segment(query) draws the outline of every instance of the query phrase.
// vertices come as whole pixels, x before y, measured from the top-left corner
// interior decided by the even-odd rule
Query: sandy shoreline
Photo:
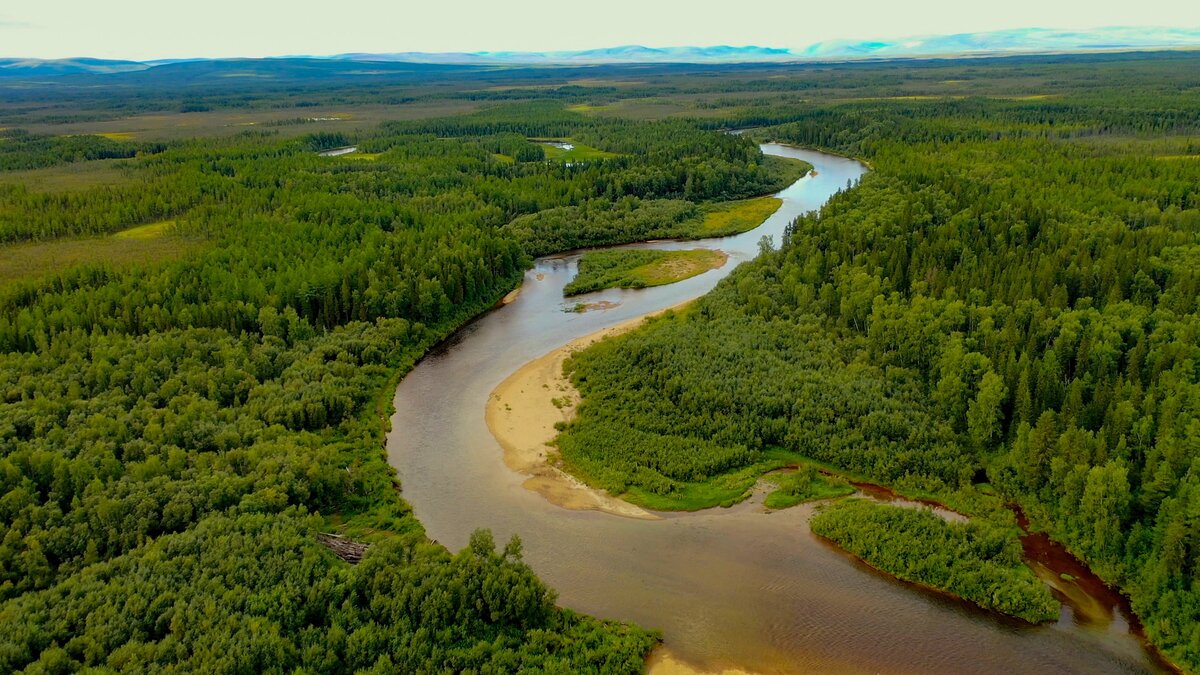
[[[508,293],[500,300],[499,305],[502,306],[510,304],[518,298],[521,292],[521,287],[519,286]]]
[[[654,514],[599,490],[589,487],[557,466],[555,460],[555,449],[549,445],[558,434],[554,424],[572,419],[580,397],[574,386],[563,374],[563,363],[570,355],[603,339],[627,332],[641,325],[646,318],[685,306],[689,301],[664,310],[634,318],[577,339],[526,364],[502,382],[489,396],[485,412],[487,426],[503,449],[505,462],[511,469],[527,476],[524,487],[540,494],[552,503],[564,508],[578,510],[597,510],[621,516],[645,519],[658,519]]]
[[[740,669],[723,669],[718,671],[702,670],[678,659],[667,647],[661,645],[650,652],[646,661],[647,672],[652,675],[750,675],[748,671]]]

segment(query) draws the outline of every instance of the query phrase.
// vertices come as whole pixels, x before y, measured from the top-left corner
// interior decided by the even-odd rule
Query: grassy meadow
[[[172,230],[174,221],[164,221],[131,228],[108,236],[57,239],[49,241],[12,244],[0,247],[0,286],[20,281],[36,279],[86,265],[102,265],[121,267],[150,264],[178,258],[198,247],[198,240],[178,236]]]
[[[728,257],[724,252],[707,249],[696,249],[680,251],[669,251],[634,249],[595,251],[584,254],[579,263],[579,275],[564,287],[564,296],[577,295],[609,288],[644,288],[675,283],[722,266]]]

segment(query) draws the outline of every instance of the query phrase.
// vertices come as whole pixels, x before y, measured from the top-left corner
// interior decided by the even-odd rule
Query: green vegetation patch
[[[758,227],[782,205],[782,200],[774,197],[762,197],[752,199],[704,205],[703,210],[703,221],[699,231],[700,236],[728,236],[742,233]]]
[[[680,251],[668,251],[636,249],[624,250],[594,251],[584,254],[580,260],[578,276],[564,287],[564,296],[576,295],[608,288],[642,288],[671,284],[700,274],[723,265],[728,257],[724,252],[707,249],[696,249]]]
[[[19,184],[29,191],[47,193],[75,191],[94,187],[115,185],[129,181],[128,161],[120,159],[100,159],[38,168],[13,171],[0,173],[0,183]]]
[[[8,179],[2,172],[36,169],[90,161],[131,158],[142,152],[157,152],[163,150],[160,144],[137,143],[94,135],[35,134],[23,129],[5,128],[0,131],[0,180]]]
[[[46,242],[11,244],[0,247],[0,284],[44,277],[84,265],[104,265],[118,268],[136,265],[148,265],[178,258],[202,246],[200,239],[168,235],[171,222],[164,222],[133,228],[108,237],[62,239]]]
[[[631,197],[612,202],[605,200],[592,200],[580,205],[548,209],[513,220],[505,229],[520,242],[530,255],[538,256],[560,251],[665,238],[682,238],[696,231],[701,215],[699,207],[690,201],[675,199],[642,199]]]
[[[611,245],[656,239],[698,239],[739,234],[756,228],[780,207],[781,200],[771,197],[707,203],[702,206],[684,199],[644,199],[629,197],[613,202],[606,200],[592,200],[579,205],[548,209],[516,218],[508,225],[507,230],[522,243],[528,253],[537,256],[559,251]],[[775,187],[775,178],[767,176],[758,190]]]
[[[170,232],[174,226],[176,222],[168,220],[151,223],[135,227],[115,233],[113,237],[119,239],[137,239],[141,240],[157,238],[162,236]]]
[[[1023,562],[1021,545],[1014,530],[976,521],[961,523],[947,522],[929,510],[890,506],[859,499],[849,499],[823,508],[810,522],[813,532],[833,542],[873,566],[906,581],[933,588],[970,601],[982,607],[1036,623],[1057,619],[1060,606],[1047,588]]]
[[[604,159],[618,156],[618,154],[601,150],[578,142],[572,139],[554,140],[536,140],[536,142],[543,147],[546,159],[551,160],[569,162],[575,162]],[[559,146],[570,145],[570,149]]]
[[[673,490],[665,494],[635,485],[631,486],[620,496],[627,501],[644,508],[661,511],[695,511],[716,507],[729,507],[744,500],[750,496],[753,488],[761,474],[773,467],[769,463],[751,466],[719,476],[710,481],[693,483],[682,483],[675,485]]]
[[[807,175],[814,170],[814,166],[808,162],[797,158],[783,157],[772,155],[764,155],[762,164],[765,169],[776,177],[777,182],[781,184],[780,190]]]
[[[807,502],[846,496],[854,493],[856,489],[842,478],[819,473],[813,465],[804,465],[793,471],[779,472],[768,475],[766,479],[778,487],[765,498],[764,505],[771,509],[783,509]]]

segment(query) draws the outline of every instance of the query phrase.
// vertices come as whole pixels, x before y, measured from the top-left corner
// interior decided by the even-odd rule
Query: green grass
[[[174,227],[175,221],[161,221],[127,229],[113,234],[112,237],[118,239],[134,239],[141,240],[157,238],[167,234]]]
[[[114,159],[78,162],[45,168],[15,171],[0,172],[0,183],[19,183],[31,192],[68,192],[103,186],[115,185],[130,180],[130,175],[127,169],[128,160]]]
[[[796,463],[798,455],[777,449],[768,449],[763,452],[760,460],[754,464],[696,483],[677,483],[670,494],[658,494],[636,486],[630,486],[620,497],[629,502],[649,509],[663,511],[695,511],[716,507],[729,507],[748,498],[759,479],[765,475]],[[803,502],[852,494],[855,490],[839,476],[824,476],[818,473],[810,485],[811,496],[789,504],[782,493],[784,486],[768,495],[766,507],[776,509],[786,508]],[[767,480],[783,483],[785,474],[767,475]],[[573,469],[572,474],[580,475]]]
[[[806,502],[845,496],[855,493],[855,489],[842,478],[820,474],[812,465],[805,465],[794,471],[767,475],[765,479],[779,487],[770,493],[764,501],[766,507],[772,509],[784,509]]]
[[[761,474],[776,467],[762,464],[758,464],[725,474],[700,483],[680,483],[670,494],[662,495],[634,486],[620,496],[624,500],[647,509],[663,511],[695,511],[719,506],[728,507],[742,501],[750,496],[752,489]]]
[[[170,232],[174,221],[164,221],[128,229],[106,237],[73,238],[42,242],[12,244],[0,247],[0,285],[48,276],[78,266],[90,264],[103,264],[119,267],[154,263],[179,257],[200,245],[198,240],[176,236]]]
[[[634,249],[597,251],[584,254],[579,263],[579,273],[563,290],[565,296],[577,295],[607,288],[642,288],[671,284],[700,274],[723,265],[728,257],[723,252],[706,249],[675,251]]]
[[[704,206],[704,218],[697,234],[703,237],[728,236],[742,233],[754,229],[760,225],[781,206],[783,200],[773,197],[760,197],[751,199],[709,204]]]
[[[569,110],[583,114],[616,117],[638,120],[662,119],[685,114],[692,114],[696,111],[683,102],[659,98],[636,98],[632,99],[622,99],[611,103],[599,105],[580,105],[570,106]]]
[[[668,494],[660,494],[631,484],[617,496],[626,501],[648,509],[662,511],[696,511],[716,507],[728,507],[743,501],[751,495],[755,485],[763,475],[795,463],[796,454],[767,449],[757,463],[699,482],[676,482]],[[590,473],[585,466],[567,460],[565,468],[572,474],[597,487],[603,487],[603,483]]]
[[[1001,525],[1015,525],[1015,520],[1011,512],[993,488],[987,484],[968,485],[952,489],[931,491],[904,479],[897,482],[882,485],[904,499],[916,502],[933,502],[947,509],[971,518],[983,519]],[[811,466],[820,473],[838,480],[875,484],[881,484],[876,478],[776,446],[764,449],[764,455],[779,461],[781,466],[790,464]]]
[[[558,161],[571,162],[594,160],[616,157],[617,154],[605,151],[579,143],[571,139],[530,139],[540,144],[544,148],[546,159]],[[557,142],[568,143],[574,146],[571,150],[565,150],[551,144]]]

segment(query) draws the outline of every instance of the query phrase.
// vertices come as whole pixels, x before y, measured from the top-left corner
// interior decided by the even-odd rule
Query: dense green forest
[[[985,480],[1130,596],[1152,640],[1187,669],[1200,668],[1200,307],[1200,166],[1194,72],[1188,94],[1175,88],[1180,72],[1167,69],[1117,91],[1019,99],[873,100],[799,106],[795,121],[760,129],[760,136],[867,157],[873,169],[857,187],[835,196],[823,210],[794,222],[780,248],[741,268],[692,308],[580,353],[568,365],[584,401],[559,443],[567,465],[593,483],[616,492],[687,500],[688,493],[781,453],[810,458],[915,492],[953,494]]]
[[[84,666],[136,670],[336,670],[509,672],[516,669],[637,671],[654,637],[645,631],[561,612],[511,546],[500,556],[485,535],[457,557],[424,542],[421,528],[399,496],[382,452],[383,415],[392,383],[434,344],[497,301],[518,282],[532,254],[555,247],[506,225],[519,216],[606,200],[677,204],[695,211],[695,200],[748,197],[777,189],[780,179],[751,141],[702,130],[685,122],[639,123],[594,120],[536,103],[425,123],[391,123],[357,137],[321,133],[288,140],[261,133],[177,143],[150,153],[131,147],[126,171],[136,181],[50,194],[9,183],[0,202],[0,239],[10,241],[108,233],[171,216],[176,226],[148,230],[159,236],[187,236],[204,244],[183,259],[116,269],[99,262],[29,277],[0,287],[0,601],[0,669],[69,670]],[[521,152],[526,137],[572,135],[616,156],[568,165]],[[376,542],[365,563],[352,570],[315,542],[315,532],[333,529]],[[41,153],[46,164],[67,160],[58,141],[0,145],[0,156]],[[315,150],[356,142],[365,156],[319,157]],[[622,241],[644,236],[633,229],[607,236]],[[496,157],[498,149],[519,154],[519,163]]]
[[[1023,562],[1021,545],[1012,528],[999,527],[980,520],[964,523],[947,522],[930,510],[892,506],[861,499],[846,499],[824,507],[809,521],[813,532],[834,542],[871,565],[905,580],[948,592],[986,608],[1036,623],[1058,618],[1059,606],[1048,589]]]
[[[128,159],[143,153],[151,154],[162,151],[166,146],[161,143],[136,143],[119,141],[95,135],[63,136],[30,133],[22,129],[0,129],[0,171],[32,169],[99,159]]]
[[[33,672],[70,672],[82,665],[122,671],[253,672],[387,673],[406,672],[638,672],[654,637],[637,628],[590,619],[554,607],[554,596],[520,560],[518,539],[498,553],[488,533],[476,532],[467,548],[453,556],[418,534],[381,540],[360,565],[352,567],[337,559],[313,538],[324,522],[292,507],[279,511],[232,511],[207,517],[185,531],[156,538],[126,555],[85,567],[62,582],[5,603],[0,611],[5,634],[0,644],[0,667],[9,673],[28,664]]]
[[[776,157],[764,157],[762,165],[753,167],[755,173],[739,175],[736,185],[717,188],[712,181],[720,182],[728,178],[684,178],[683,191],[668,199],[645,199],[640,196],[641,188],[629,195],[627,186],[621,185],[622,192],[574,205],[543,210],[516,218],[507,225],[507,230],[520,241],[531,255],[654,239],[695,239],[734,235],[756,227],[779,206],[777,201],[737,201],[739,195],[771,193],[783,189],[812,169],[804,162],[782,160]],[[664,189],[660,176],[652,179],[656,189]],[[700,205],[694,202],[698,200],[723,200]]]

